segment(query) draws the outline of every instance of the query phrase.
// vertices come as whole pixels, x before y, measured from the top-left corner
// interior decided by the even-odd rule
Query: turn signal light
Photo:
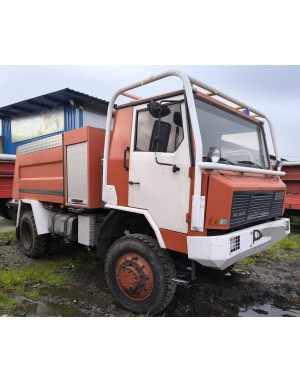
[[[224,226],[228,225],[228,219],[226,218],[210,218],[209,220],[209,224],[212,225],[226,225]]]

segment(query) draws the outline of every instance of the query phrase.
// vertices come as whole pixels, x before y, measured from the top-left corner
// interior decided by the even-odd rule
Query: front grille
[[[232,206],[230,227],[235,227],[241,225],[282,215],[283,204],[284,198],[284,191],[256,191],[252,192],[234,192]]]

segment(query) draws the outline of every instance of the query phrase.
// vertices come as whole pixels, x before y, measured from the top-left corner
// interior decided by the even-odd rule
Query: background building
[[[86,94],[66,88],[52,93],[47,94],[6,106],[0,108],[0,117],[1,121],[0,126],[1,134],[0,149],[0,153],[11,154],[15,154],[17,146],[66,131],[73,130],[87,125],[105,129],[108,102]]]

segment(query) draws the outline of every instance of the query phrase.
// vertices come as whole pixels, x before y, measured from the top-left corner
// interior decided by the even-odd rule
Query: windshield
[[[248,165],[256,167],[268,168],[268,163],[265,145],[260,125],[240,117],[213,105],[198,99],[195,99],[197,115],[203,144],[203,155],[205,159],[210,147],[215,147],[221,149],[221,160],[231,162],[238,165]]]

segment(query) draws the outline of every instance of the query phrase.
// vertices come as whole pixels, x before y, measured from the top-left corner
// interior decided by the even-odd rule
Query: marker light
[[[212,225],[224,225],[224,226],[228,225],[228,219],[226,218],[210,218],[209,220],[209,224]]]

